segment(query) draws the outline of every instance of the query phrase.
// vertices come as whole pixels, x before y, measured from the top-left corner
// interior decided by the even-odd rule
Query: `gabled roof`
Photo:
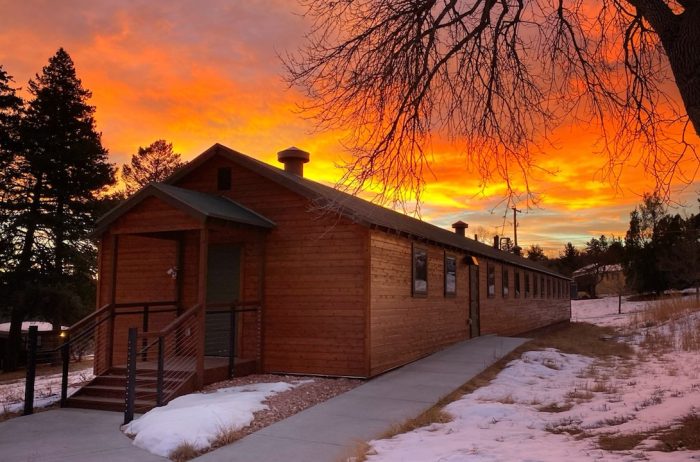
[[[492,247],[428,223],[372,203],[355,196],[288,172],[255,159],[217,143],[170,176],[165,182],[172,185],[213,157],[219,155],[276,183],[296,193],[313,200],[333,204],[332,208],[354,222],[412,236],[417,239],[431,242],[461,250],[473,255],[506,262],[513,265],[534,270],[561,278],[568,279],[557,272],[524,258]]]
[[[275,223],[263,216],[228,198],[221,196],[217,196],[161,183],[151,183],[99,219],[96,224],[96,228],[93,234],[98,235],[107,229],[109,225],[125,213],[149,197],[156,197],[201,221],[212,218],[264,228],[275,228]]]

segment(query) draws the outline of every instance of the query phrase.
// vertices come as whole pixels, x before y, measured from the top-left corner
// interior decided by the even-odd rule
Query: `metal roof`
[[[118,218],[148,197],[156,197],[202,221],[208,218],[212,218],[269,229],[276,226],[273,221],[226,197],[218,196],[161,183],[151,183],[121,204],[113,209],[97,221],[94,236],[101,233]]]
[[[355,222],[389,231],[406,234],[418,239],[462,250],[469,254],[509,263],[513,265],[533,270],[564,279],[568,278],[542,265],[514,254],[496,249],[489,245],[484,244],[431,224],[378,205],[355,196],[288,172],[255,159],[217,143],[171,176],[166,182],[173,184],[214,156],[221,155],[237,164],[253,171],[315,202],[324,210],[335,211]]]

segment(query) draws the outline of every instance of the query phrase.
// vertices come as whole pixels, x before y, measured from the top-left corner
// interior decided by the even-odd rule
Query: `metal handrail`
[[[144,332],[138,333],[135,328],[130,329],[128,340],[127,363],[126,402],[124,413],[124,424],[130,422],[133,418],[135,405],[136,359],[140,356],[145,359],[151,349],[157,346],[157,372],[156,395],[156,405],[165,404],[164,388],[165,364],[165,338],[197,314],[201,308],[201,304],[196,304],[158,331]],[[141,349],[137,351],[136,346],[137,339],[141,339],[145,342]],[[146,341],[153,338],[151,342]]]
[[[176,332],[183,324],[202,311],[202,304],[196,304],[158,331],[147,331],[137,332],[135,328],[130,329],[128,345],[126,394],[126,404],[124,414],[124,423],[130,422],[133,418],[135,408],[136,358],[141,357],[145,360],[152,349],[157,348],[157,366],[156,405],[163,405],[174,391],[168,391],[167,397],[165,391],[165,360],[166,338]],[[262,305],[260,301],[249,301],[245,302],[223,303],[209,303],[204,306],[207,313],[231,313],[231,343],[229,355],[229,371],[232,375],[234,371],[235,339],[236,323],[235,318],[237,313],[260,312]],[[137,349],[137,343],[140,338],[144,343],[141,349]],[[177,373],[181,377],[189,372],[181,371]],[[227,308],[220,310],[207,310],[207,308]],[[192,351],[194,343],[185,346]]]
[[[70,350],[71,346],[89,336],[94,334],[96,328],[113,316],[113,308],[112,304],[107,304],[75,323],[67,329],[61,330],[61,336],[65,339],[60,345],[54,348],[40,351],[45,354],[61,352],[62,369],[61,390],[61,396],[60,401],[61,407],[65,406],[67,398],[69,364],[70,360]],[[26,375],[25,398],[24,415],[33,414],[34,387],[36,372],[37,344],[37,331],[34,327],[29,329],[29,337],[28,364]],[[108,312],[109,316],[104,317],[100,319],[95,319],[100,315]],[[77,331],[80,328],[84,329],[77,334],[71,336],[71,332]],[[93,324],[88,325],[87,323],[94,320]]]
[[[111,310],[115,306],[111,303],[105,305],[96,311],[91,313],[75,323],[66,330],[69,331],[74,330],[86,323],[90,320],[98,315],[103,313],[103,312]]]
[[[138,338],[154,338],[167,335],[178,327],[191,316],[197,313],[202,305],[197,304],[179,316],[159,331],[142,332],[138,334]]]

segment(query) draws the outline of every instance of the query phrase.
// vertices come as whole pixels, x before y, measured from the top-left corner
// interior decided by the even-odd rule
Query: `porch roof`
[[[269,229],[277,226],[273,221],[226,197],[209,194],[160,183],[151,183],[98,220],[93,235],[98,235],[105,231],[116,220],[148,197],[156,197],[198,219],[204,221],[208,218],[212,218]]]

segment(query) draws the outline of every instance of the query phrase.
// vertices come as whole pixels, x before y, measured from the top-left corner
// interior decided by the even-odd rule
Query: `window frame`
[[[452,254],[445,253],[443,262],[444,264],[443,269],[444,297],[457,297],[457,272],[458,260],[456,255]],[[450,292],[448,289],[448,260],[453,261],[454,263],[454,286]]]
[[[540,289],[541,297],[542,299],[546,299],[546,294],[545,279],[544,275],[541,275],[540,278]]]
[[[487,262],[486,289],[487,298],[495,298],[495,288],[496,284],[495,271],[495,266],[492,262]]]
[[[538,276],[535,272],[534,274],[533,272],[532,277],[533,275],[532,280],[533,286],[532,284],[533,290],[533,294],[532,298],[536,299],[537,297],[538,299]]]
[[[516,298],[520,298],[521,294],[520,273],[520,271],[516,268],[514,268],[513,275],[514,275],[513,280],[513,297]]]
[[[428,263],[429,257],[427,248],[414,245],[412,245],[412,255],[411,259],[412,263],[411,266],[412,270],[411,285],[411,293],[413,297],[427,297],[428,293]],[[425,258],[425,290],[416,289],[416,284],[418,273],[417,257],[421,254],[423,254]]]
[[[525,284],[524,298],[532,298],[531,295],[530,274],[530,272],[526,271],[524,271],[524,286]]]
[[[510,290],[509,278],[509,274],[508,269],[506,265],[502,264],[501,267],[502,267],[501,272],[501,277],[502,281],[501,282],[502,290],[501,292],[502,298],[509,298]]]

